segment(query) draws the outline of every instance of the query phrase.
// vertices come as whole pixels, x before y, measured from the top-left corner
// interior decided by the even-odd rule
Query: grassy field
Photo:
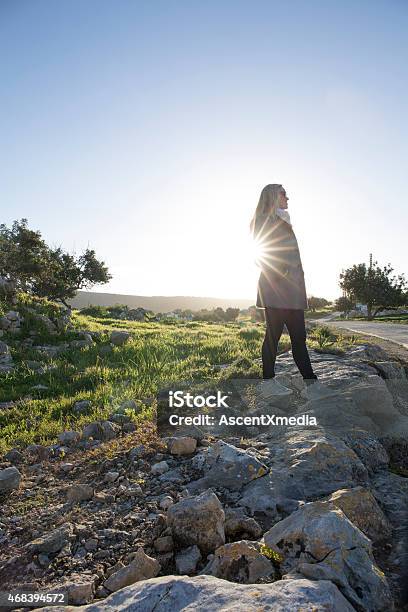
[[[139,409],[131,412],[132,418],[138,422],[153,418],[153,406],[146,400],[154,397],[159,389],[180,381],[216,381],[223,371],[217,366],[245,358],[245,372],[241,371],[239,364],[233,376],[261,377],[261,366],[259,360],[264,333],[264,324],[241,321],[236,323],[179,322],[171,323],[121,321],[74,314],[74,323],[78,329],[99,332],[93,345],[81,349],[71,348],[55,358],[43,357],[34,349],[22,347],[21,340],[29,330],[25,329],[19,339],[2,337],[9,344],[16,368],[13,372],[0,374],[0,402],[15,401],[13,408],[0,410],[0,453],[13,446],[22,446],[32,443],[49,444],[55,441],[57,434],[66,429],[79,428],[86,423],[106,417],[119,408],[125,400],[136,400]],[[345,335],[316,326],[308,339],[308,345],[334,353],[349,343]],[[109,334],[114,329],[125,329],[131,333],[131,338],[126,345],[104,352],[109,345]],[[36,344],[55,344],[78,337],[77,332],[71,331],[59,336],[48,336],[44,331],[36,340]],[[89,399],[92,405],[87,414],[77,415],[73,410],[74,402]],[[40,375],[26,365],[29,360],[41,361],[49,369]],[[282,335],[279,347],[280,352],[290,349],[290,341],[288,335]],[[38,385],[44,385],[45,389],[32,389]]]

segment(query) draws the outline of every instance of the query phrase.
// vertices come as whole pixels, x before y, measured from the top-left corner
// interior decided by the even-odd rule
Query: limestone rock
[[[21,478],[21,474],[15,466],[13,466],[0,470],[0,492],[4,492],[13,490],[18,488],[20,484]]]
[[[180,437],[173,437],[168,440],[168,451],[173,455],[185,455],[192,454],[195,450],[197,445],[197,441],[194,437],[182,436]]]
[[[30,542],[27,546],[34,553],[55,553],[61,550],[71,539],[73,532],[73,527],[71,523],[66,523],[56,529]]]
[[[180,574],[192,574],[196,571],[197,565],[201,559],[201,555],[200,550],[196,544],[187,548],[183,549],[178,553],[176,554],[175,561],[177,572]]]
[[[233,491],[241,490],[243,486],[250,482],[263,476],[267,473],[268,469],[265,465],[254,456],[239,448],[220,440],[211,446],[208,450],[204,466],[204,477],[199,481],[196,484],[192,483],[191,490],[200,483],[202,487],[215,486],[220,487],[224,487]]]
[[[375,612],[393,608],[393,602],[390,590],[385,576],[374,563],[370,541],[344,514],[340,509],[330,502],[313,502],[304,505],[298,510],[272,527],[264,536],[265,544],[283,556],[283,560],[280,567],[283,573],[303,574],[305,577],[317,580],[332,580],[358,612],[369,610]]]
[[[391,527],[388,521],[373,495],[369,490],[362,487],[356,487],[352,489],[345,489],[336,491],[330,496],[329,501],[342,510],[345,515],[368,537],[375,543],[388,539],[391,535]]]
[[[130,337],[130,333],[126,331],[112,331],[110,335],[110,342],[116,346],[121,346],[125,344],[129,339]]]
[[[261,553],[261,544],[257,542],[243,540],[223,545],[216,550],[213,557],[199,574],[209,574],[213,576],[234,582],[249,584],[257,582],[258,580],[267,578],[273,581],[276,571],[272,561],[268,559],[265,555]]]
[[[210,576],[203,575],[194,577],[176,576],[165,576],[143,581],[111,595],[102,601],[86,606],[76,608],[76,612],[105,612],[110,609],[119,612],[153,612],[166,612],[183,610],[183,612],[202,612],[228,610],[251,612],[266,610],[285,612],[303,611],[308,612],[356,612],[332,582],[325,580],[318,581],[303,579],[281,580],[271,584],[246,585],[233,583]],[[41,612],[56,612],[54,607],[41,608]],[[59,611],[70,612],[66,607],[59,607]]]
[[[120,569],[109,577],[104,583],[104,587],[108,589],[110,592],[114,592],[127,586],[139,581],[155,577],[160,571],[160,563],[155,559],[146,555],[141,547],[139,548],[134,558],[130,564]]]
[[[218,497],[213,492],[208,490],[197,496],[184,499],[171,506],[168,511],[167,516],[167,522],[171,530],[174,540],[182,546],[188,546],[196,544],[205,555],[213,551],[219,546],[225,543],[224,521],[225,515]]]
[[[67,496],[67,501],[72,503],[76,503],[89,500],[93,498],[94,491],[93,487],[87,484],[74,484],[68,489]]]

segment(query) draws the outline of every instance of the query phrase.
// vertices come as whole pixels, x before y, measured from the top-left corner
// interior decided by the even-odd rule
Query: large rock
[[[21,474],[18,469],[14,466],[3,469],[0,472],[0,492],[5,492],[13,490],[18,488],[21,480]]]
[[[239,448],[220,440],[211,446],[208,451],[203,468],[205,473],[203,478],[190,484],[187,488],[192,491],[210,486],[221,487],[236,491],[241,490],[244,485],[252,481],[265,475],[268,470],[266,466],[254,456]]]
[[[67,544],[68,544],[73,534],[73,527],[71,523],[66,523],[56,529],[30,542],[27,546],[34,553],[54,553],[58,552]]]
[[[186,612],[233,611],[258,612],[265,610],[280,612],[293,612],[301,610],[305,612],[356,612],[332,582],[326,580],[318,581],[304,579],[282,580],[272,584],[247,585],[237,584],[210,576],[201,575],[196,577],[166,576],[150,579],[121,590],[100,602],[76,608],[76,612],[105,612],[110,611],[125,612]],[[54,607],[41,608],[38,612],[56,612]],[[71,608],[59,607],[59,611],[70,612]]]
[[[111,592],[115,592],[124,587],[139,581],[155,577],[160,571],[160,563],[155,559],[146,555],[141,547],[137,551],[135,556],[131,563],[120,569],[111,575],[104,583],[104,587]]]
[[[274,458],[273,467],[269,474],[246,485],[243,490],[243,494],[240,500],[240,505],[247,507],[252,513],[259,512],[280,518],[277,506],[286,500],[312,500],[329,494],[340,488],[350,488],[360,484],[365,485],[368,481],[368,471],[354,452],[341,440],[331,435],[307,430],[302,431],[290,432],[269,444],[269,449]]]
[[[334,492],[329,499],[336,507],[340,508],[347,517],[368,537],[375,543],[383,541],[391,537],[391,527],[388,521],[373,495],[368,489],[361,487],[356,487],[352,489],[345,489]]]
[[[121,331],[117,330],[119,331],[112,331],[110,335],[110,342],[116,346],[121,346],[125,344],[128,341],[130,337],[130,333],[126,331]]]
[[[90,423],[83,428],[82,437],[85,439],[93,438],[95,440],[110,440],[115,438],[121,431],[120,426],[107,420],[108,421],[97,421]]]
[[[262,547],[261,543],[250,541],[242,540],[237,542],[226,544],[218,548],[215,552],[213,557],[206,566],[200,573],[212,575],[216,577],[235,582],[249,584],[254,583],[261,579],[268,579],[272,582],[275,577],[276,570],[271,560],[261,553]]]
[[[273,526],[264,536],[265,544],[282,556],[281,570],[283,574],[303,575],[308,578],[319,580],[327,579],[334,582],[358,612],[389,610],[393,608],[392,596],[385,576],[374,563],[370,541],[344,514],[340,509],[330,502],[313,502],[305,505],[285,519]]]
[[[225,543],[224,521],[225,515],[218,497],[211,491],[206,491],[197,496],[184,499],[171,506],[168,510],[167,515],[167,521],[168,525],[171,529],[174,540],[182,546],[190,546],[196,544],[205,555],[213,551],[219,546]]]

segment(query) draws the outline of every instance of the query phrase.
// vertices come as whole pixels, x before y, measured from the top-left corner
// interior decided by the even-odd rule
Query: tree
[[[405,294],[404,294],[406,283],[404,275],[392,276],[393,268],[388,264],[382,268],[378,265],[378,261],[372,262],[370,257],[370,265],[367,267],[365,263],[355,265],[343,271],[340,275],[340,286],[343,290],[348,298],[367,305],[367,319],[372,320],[378,312],[385,309],[399,306],[405,304]]]
[[[5,224],[0,224],[0,276],[14,283],[17,289],[24,291],[31,291],[33,280],[40,275],[45,266],[46,256],[48,248],[39,231],[33,231],[29,229],[27,219],[23,219],[20,221],[14,221],[10,230]]]
[[[348,313],[355,308],[355,304],[352,299],[349,298],[345,296],[343,296],[338,298],[335,302],[335,308],[346,315]]]
[[[228,307],[226,310],[225,315],[225,320],[228,321],[235,321],[237,318],[239,314],[240,310],[239,308]]]
[[[309,308],[313,313],[316,309],[323,308],[331,303],[329,301],[324,298],[320,298],[312,296],[308,299],[308,304]]]
[[[60,301],[68,307],[66,300],[74,297],[78,289],[88,289],[97,284],[105,284],[111,277],[105,264],[97,259],[94,250],[86,249],[84,253],[78,256],[63,251],[61,247],[53,248],[48,247],[38,231],[29,230],[27,219],[14,222],[10,231],[3,223],[0,227],[0,275],[14,282],[17,288],[38,296]]]

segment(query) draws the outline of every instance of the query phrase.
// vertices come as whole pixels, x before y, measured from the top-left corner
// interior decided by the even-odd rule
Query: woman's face
[[[283,188],[283,190],[279,192],[278,199],[278,207],[283,209],[287,209],[288,207],[288,198],[286,194],[286,192]]]

